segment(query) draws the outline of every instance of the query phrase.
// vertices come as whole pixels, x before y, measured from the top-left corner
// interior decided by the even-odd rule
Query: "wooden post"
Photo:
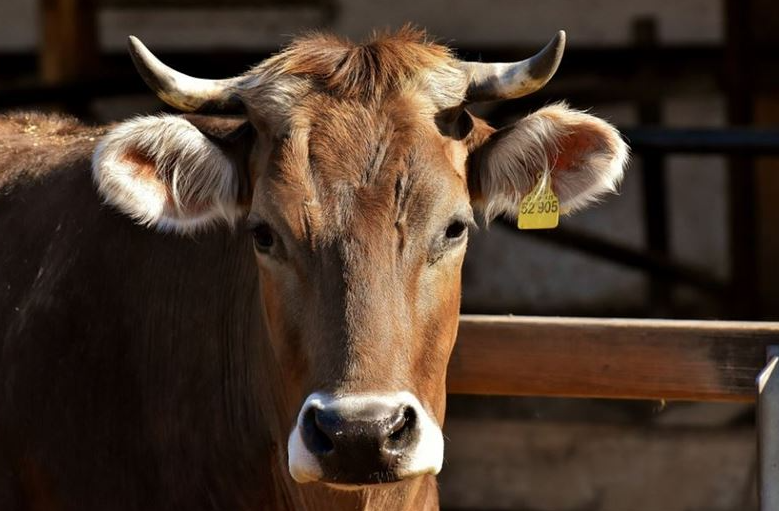
[[[40,13],[42,25],[41,38],[39,45],[39,62],[41,78],[47,83],[57,84],[75,81],[95,74],[98,68],[98,48],[95,5],[93,0],[40,0]]]
[[[646,246],[649,253],[661,259],[667,259],[669,255],[668,208],[667,203],[667,182],[664,153],[656,151],[646,151],[641,154],[643,181],[643,206],[644,234]],[[650,274],[649,291],[649,309],[653,317],[667,317],[671,308],[671,287],[668,280]],[[640,49],[649,52],[657,48],[658,42],[656,19],[649,17],[644,17],[633,21],[633,36],[635,45]],[[654,95],[645,97],[638,103],[639,117],[642,126],[658,126],[662,124],[662,100]],[[643,69],[638,72],[648,78],[652,75],[652,69]]]
[[[779,223],[779,203],[776,199],[779,189],[779,164],[776,159],[764,158],[739,157],[730,159],[730,191],[731,274],[734,284],[729,302],[734,317],[749,319],[779,319],[779,242],[776,235],[776,227]],[[731,124],[751,124],[759,126],[776,126],[779,121],[779,95],[770,75],[774,70],[760,62],[761,56],[775,52],[779,44],[779,8],[774,0],[728,0],[726,5],[727,65],[725,70],[728,87],[728,116]]]
[[[759,241],[757,249],[759,275],[757,290],[762,306],[761,314],[764,319],[779,319],[779,237],[777,229],[779,223],[779,158],[761,158],[757,160],[756,177],[756,193],[757,237]],[[754,107],[754,121],[757,126],[776,127],[779,123],[779,88],[776,67],[758,61],[755,78],[756,96]],[[755,5],[754,44],[751,50],[759,60],[776,54],[779,49],[779,7],[773,0],[757,0]]]
[[[755,161],[752,156],[732,156],[728,158],[729,174],[729,191],[730,275],[732,286],[729,308],[733,319],[756,319],[762,317],[758,289],[758,266],[759,240],[757,227]],[[726,55],[725,72],[728,106],[728,120],[731,125],[749,125],[753,123],[753,110],[755,102],[754,13],[754,0],[726,0],[725,8],[726,32]]]
[[[779,203],[776,199],[779,188],[779,161],[770,158],[730,157],[731,274],[734,284],[729,302],[734,317],[748,319],[779,319],[779,242],[776,235],[776,227],[779,222]],[[779,10],[774,0],[727,0],[726,9],[727,58],[726,77],[728,88],[728,111],[730,124],[750,124],[760,126],[776,126],[779,121],[779,95],[770,75],[775,71],[761,60],[779,48]]]

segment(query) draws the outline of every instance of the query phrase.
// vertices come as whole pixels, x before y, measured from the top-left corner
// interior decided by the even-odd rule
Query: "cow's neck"
[[[323,511],[438,511],[438,494],[435,476],[424,476],[417,479],[396,484],[355,491],[347,491],[331,489],[323,485],[315,484],[299,485],[287,477],[284,483],[284,499],[291,510]]]

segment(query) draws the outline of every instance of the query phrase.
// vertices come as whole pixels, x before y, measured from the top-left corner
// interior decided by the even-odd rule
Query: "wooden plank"
[[[464,315],[461,319],[457,344],[449,365],[448,386],[449,393],[531,396],[685,400],[698,401],[755,401],[755,376],[766,364],[765,348],[771,344],[779,344],[779,323],[621,319],[524,317]]]

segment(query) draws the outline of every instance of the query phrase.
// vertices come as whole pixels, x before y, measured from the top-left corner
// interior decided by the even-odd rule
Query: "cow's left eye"
[[[462,247],[465,241],[469,223],[460,216],[451,219],[444,230],[437,235],[431,247],[429,258],[429,263],[434,264],[450,251],[458,247]]]
[[[446,229],[445,234],[446,238],[450,240],[455,240],[463,236],[467,229],[467,225],[463,221],[459,220],[453,220]]]

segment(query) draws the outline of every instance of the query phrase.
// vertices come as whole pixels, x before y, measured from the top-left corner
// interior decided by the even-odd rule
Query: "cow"
[[[469,112],[469,104],[523,97],[544,86],[559,66],[566,36],[560,31],[538,55],[515,63],[465,62],[415,28],[375,34],[360,44],[322,33],[307,34],[239,77],[209,80],[190,77],[163,64],[135,37],[128,46],[139,74],[157,95],[180,113],[142,116],[107,126],[90,127],[63,115],[12,113],[0,119],[0,509],[7,511],[264,510],[437,510],[436,476],[443,463],[446,366],[457,334],[463,256],[475,211],[486,219],[517,214],[518,205],[543,179],[558,197],[562,209],[575,210],[616,189],[629,153],[619,133],[609,123],[560,103],[548,105],[499,130]]]

